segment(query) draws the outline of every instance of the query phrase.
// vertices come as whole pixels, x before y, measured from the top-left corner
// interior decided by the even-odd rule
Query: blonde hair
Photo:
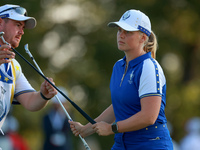
[[[151,52],[151,56],[154,58],[156,58],[156,53],[158,46],[157,40],[156,36],[152,30],[151,35],[146,39],[148,40],[145,45],[144,47],[144,51],[147,52]]]

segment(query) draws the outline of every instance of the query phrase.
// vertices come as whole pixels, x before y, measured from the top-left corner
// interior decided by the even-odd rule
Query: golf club
[[[96,122],[86,113],[75,103],[68,97],[58,88],[46,77],[39,71],[27,60],[16,50],[12,47],[10,48],[19,56],[27,63],[40,75],[50,84],[62,95],[78,110],[91,124],[95,124]],[[4,32],[0,32],[0,36],[2,40],[5,44],[9,45],[9,43],[5,41],[4,37],[3,39]]]
[[[37,63],[31,53],[29,49],[28,50],[28,45],[27,43],[24,47],[26,52],[30,57],[33,61],[38,70],[44,75],[42,71]],[[69,120],[73,121],[69,114],[65,108],[57,95],[55,95],[55,97],[64,111],[67,116],[68,120]],[[85,148],[87,149],[85,150],[91,150],[84,138],[83,139],[79,133],[79,137],[83,143]]]

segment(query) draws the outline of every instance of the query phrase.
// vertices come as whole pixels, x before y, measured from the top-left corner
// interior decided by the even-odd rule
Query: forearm
[[[32,92],[26,93],[20,95],[16,98],[27,110],[32,111],[37,111],[45,107],[48,102],[48,101],[43,99],[40,94],[40,91],[36,92]]]
[[[48,99],[49,99],[55,96],[57,93],[56,89],[49,83],[45,80],[41,85],[40,91],[36,92],[34,92],[24,93],[18,96],[17,97],[16,99],[28,110],[33,111],[37,111],[43,108],[48,103]],[[53,80],[52,78],[48,78],[53,84],[54,84]]]
[[[160,110],[161,102],[161,97],[155,96],[150,96],[152,97],[148,97],[141,99],[141,111],[132,116],[127,119],[117,122],[118,127],[118,131],[120,132],[124,132],[135,131],[146,127],[150,125],[154,124],[158,116]]]
[[[117,122],[118,128],[118,132],[123,133],[121,132],[126,132],[135,131],[146,127],[152,124],[151,122],[150,124],[150,120],[149,122],[147,117],[148,115],[141,113],[143,112],[138,112],[138,113],[127,119],[122,121]]]
[[[109,123],[113,123],[115,121],[115,117],[113,108],[112,103],[108,108],[101,113],[95,120],[97,122],[103,121]]]

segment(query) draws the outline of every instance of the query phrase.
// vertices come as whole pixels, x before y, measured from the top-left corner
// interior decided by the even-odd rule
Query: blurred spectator
[[[2,127],[3,130],[5,135],[1,135],[0,138],[0,145],[2,149],[3,150],[30,150],[30,147],[29,149],[28,145],[23,137],[17,132],[19,127],[19,124],[17,120],[14,116],[8,115],[7,118],[4,123]]]
[[[189,120],[188,121],[186,124],[185,129],[187,133],[187,135],[181,140],[180,145],[181,150],[200,150],[200,118],[198,117],[194,117]]]
[[[72,150],[72,140],[71,138],[72,134],[69,126],[68,119],[64,111],[55,97],[51,99],[52,107],[48,113],[43,117],[43,129],[45,137],[44,145],[43,146],[43,150]],[[56,94],[64,106],[65,105],[67,101],[66,100],[60,93]],[[65,88],[61,87],[59,87],[60,90],[67,95],[67,92]]]

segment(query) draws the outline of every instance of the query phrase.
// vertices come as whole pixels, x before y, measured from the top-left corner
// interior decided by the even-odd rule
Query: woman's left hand
[[[100,136],[107,136],[113,134],[114,134],[111,127],[111,124],[109,124],[105,122],[101,121],[102,122],[98,122],[92,125],[93,130]]]

